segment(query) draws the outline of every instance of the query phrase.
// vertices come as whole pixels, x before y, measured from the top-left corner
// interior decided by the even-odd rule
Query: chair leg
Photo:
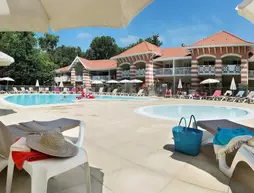
[[[14,167],[14,163],[12,159],[11,152],[9,157],[8,164],[7,174],[6,187],[6,193],[10,193],[11,191],[13,177]]]
[[[91,188],[90,173],[90,169],[89,164],[87,161],[84,165],[85,173],[85,180],[87,191],[87,193],[91,193]]]
[[[31,176],[31,193],[47,193],[47,187],[48,179],[46,173],[46,171],[42,169],[37,169],[39,170],[35,169],[37,170],[33,170]]]

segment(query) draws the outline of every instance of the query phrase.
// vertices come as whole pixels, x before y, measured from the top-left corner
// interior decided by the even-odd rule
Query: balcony
[[[109,76],[107,75],[95,75],[90,78],[93,80],[107,80],[105,81],[110,80]]]
[[[225,75],[240,75],[241,73],[241,66],[240,64],[234,65],[232,65],[222,64],[222,74]]]
[[[213,65],[199,65],[198,68],[198,75],[206,76],[207,74],[207,76],[211,75],[215,75],[215,66]]]
[[[249,80],[250,79],[254,79],[254,70],[249,70],[248,75]]]
[[[122,78],[129,78],[130,76],[130,70],[123,70],[122,73]]]
[[[82,82],[83,80],[83,76],[81,75],[76,75],[76,81],[78,82]]]
[[[54,80],[56,82],[62,82],[60,81],[65,82],[70,82],[71,80],[70,76],[62,76],[58,77],[55,77]]]
[[[155,76],[159,77],[162,76],[160,77],[167,76],[172,76],[173,74],[173,68],[157,68],[159,69],[155,69],[154,73],[155,71]]]
[[[145,77],[146,69],[136,69],[136,77]]]
[[[173,68],[160,68],[155,70],[155,76],[160,77],[164,77],[176,75],[179,76],[186,76],[191,75],[191,67],[175,67],[175,73],[173,73]]]
[[[183,76],[187,75],[191,75],[191,67],[175,67],[175,75],[179,75],[182,76],[183,74]]]

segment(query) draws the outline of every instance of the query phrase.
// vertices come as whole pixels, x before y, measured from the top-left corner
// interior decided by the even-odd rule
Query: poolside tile
[[[162,188],[166,186],[172,178],[172,177],[167,175],[167,176],[159,174],[138,166],[134,166],[132,167],[128,167],[122,168],[106,175],[104,178],[104,184],[112,190],[113,192],[118,193],[132,193],[136,192],[149,193],[155,193],[159,192]]]
[[[179,171],[180,171],[186,166],[188,162],[190,162],[192,158],[191,156],[187,156],[179,153],[173,153],[169,151],[163,150],[159,150],[159,151],[152,153],[141,159],[137,161],[138,164],[151,170],[162,174],[164,175],[168,175],[173,176],[177,175]]]
[[[127,144],[120,145],[117,147],[111,148],[109,151],[113,153],[118,156],[131,161],[139,160],[139,159],[148,155],[151,153],[155,152],[157,150],[148,147],[144,145],[138,144],[134,142],[129,142],[131,143],[125,143]]]
[[[228,189],[228,187],[230,179],[227,177],[219,170],[217,165],[212,161],[205,157],[205,155],[201,153],[200,155],[195,158],[189,163],[187,165],[184,169],[184,170],[179,171],[179,173],[176,177],[176,179],[183,181],[200,186],[205,188],[209,188],[218,191],[226,192]]]
[[[223,193],[224,192],[219,191],[217,191],[205,188],[192,184],[184,182],[179,180],[174,179],[159,193],[175,193],[179,192],[184,193]],[[225,191],[224,193],[227,193]]]

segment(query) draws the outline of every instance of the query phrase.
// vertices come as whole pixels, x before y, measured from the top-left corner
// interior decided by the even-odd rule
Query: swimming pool
[[[12,95],[5,98],[3,100],[9,103],[21,106],[28,106],[47,105],[53,105],[66,104],[70,104],[75,102],[77,96],[81,96],[80,95],[74,94],[25,94],[21,95]],[[95,99],[112,100],[148,100],[151,98],[145,97],[141,97],[121,96],[107,96],[102,95],[98,96],[95,96]],[[94,100],[92,99],[86,99],[89,100]],[[63,97],[66,96],[66,98]]]
[[[167,120],[175,120],[179,121],[181,117],[185,117],[187,120],[193,114],[196,118],[198,120],[221,119],[240,120],[246,118],[251,116],[249,115],[253,115],[253,112],[247,109],[233,107],[225,106],[220,106],[198,105],[184,105],[181,104],[177,105],[166,105],[152,106],[142,107],[135,110],[136,113],[150,117],[155,118]]]

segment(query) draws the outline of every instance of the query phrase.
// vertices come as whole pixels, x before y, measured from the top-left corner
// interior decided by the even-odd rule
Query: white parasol
[[[131,82],[129,83],[143,83],[143,81],[138,79],[134,79],[129,81]]]
[[[120,83],[118,81],[114,80],[110,80],[105,83],[114,84]]]
[[[216,79],[207,79],[199,83],[202,84],[210,84],[219,83],[220,81]]]
[[[100,80],[94,80],[90,83],[93,84],[102,84],[104,83]]]
[[[181,79],[179,79],[178,85],[178,89],[182,89],[183,88]]]
[[[10,56],[0,51],[0,66],[8,66],[13,63],[15,62],[14,58],[13,58]]]
[[[72,1],[66,0],[22,0],[22,3],[15,0],[1,0],[0,2],[4,2],[0,9],[0,31],[24,31],[47,32],[50,26],[53,31],[63,29],[80,27],[97,26],[111,27],[115,28],[124,27],[128,25],[132,19],[150,3],[154,0],[81,0],[76,0]]]
[[[126,83],[124,84],[128,83],[131,83],[130,80],[125,79],[118,82],[121,83]]]
[[[252,0],[245,0],[237,6],[236,9],[239,15],[247,19],[253,23],[254,23],[254,1]]]
[[[62,80],[61,81],[59,85],[60,88],[63,88],[64,86]]]
[[[35,87],[39,87],[39,82],[40,81],[36,80],[36,84]]]
[[[13,81],[14,83],[15,80],[9,77],[3,77],[5,78],[0,78],[0,81],[8,81],[6,82],[10,81]]]

